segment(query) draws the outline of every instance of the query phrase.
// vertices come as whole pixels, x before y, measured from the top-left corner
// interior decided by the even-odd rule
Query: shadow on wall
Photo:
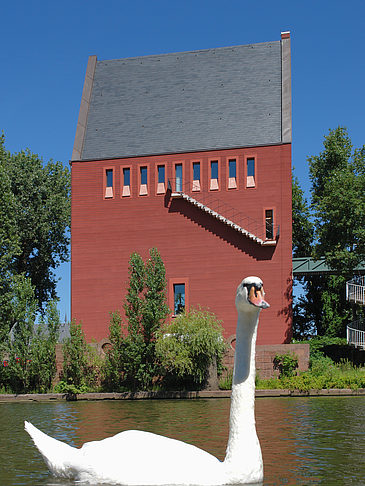
[[[168,209],[169,213],[179,213],[186,218],[225,241],[239,250],[247,254],[258,261],[271,260],[275,251],[276,246],[262,246],[223,223],[207,213],[201,211],[201,210],[182,199],[173,199]]]
[[[293,296],[293,281],[291,276],[286,280],[287,285],[286,289],[284,293],[287,304],[288,303],[285,307],[278,311],[278,316],[284,316],[287,327],[285,333],[285,338],[284,343],[286,344],[290,343],[292,338],[293,332],[292,328],[293,322],[292,298]]]

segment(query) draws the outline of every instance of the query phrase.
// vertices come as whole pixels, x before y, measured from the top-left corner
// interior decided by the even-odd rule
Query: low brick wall
[[[285,344],[263,345],[256,345],[256,369],[258,374],[261,379],[266,379],[276,377],[278,376],[278,370],[275,370],[273,362],[276,355],[279,354],[294,354],[298,359],[298,371],[306,371],[309,367],[309,344],[305,343],[299,344]],[[233,369],[234,361],[234,350],[232,344],[224,359],[224,365],[229,370]],[[231,344],[235,339],[231,339]]]
[[[262,379],[272,378],[278,376],[278,370],[275,371],[273,363],[274,359],[277,354],[285,354],[290,353],[295,355],[298,359],[298,370],[303,371],[308,370],[309,364],[309,344],[303,344],[286,344],[264,345],[256,345],[256,367],[258,375]],[[53,383],[58,383],[62,370],[62,364],[63,360],[62,349],[62,344],[57,344],[56,349],[56,355],[57,373]],[[228,370],[232,370],[234,365],[234,349],[232,345],[234,338],[228,340],[231,344],[230,348],[226,354],[224,360],[224,365]],[[213,389],[218,386],[218,381],[215,379],[210,381],[209,389]],[[97,347],[102,354],[102,345],[105,344],[103,340]]]

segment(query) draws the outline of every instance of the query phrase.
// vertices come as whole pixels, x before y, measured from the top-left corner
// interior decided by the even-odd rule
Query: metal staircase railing
[[[191,182],[182,183],[173,179],[168,179],[168,189],[171,193],[171,198],[174,199],[180,198],[185,200],[215,218],[259,244],[266,246],[276,246],[279,235],[279,226],[265,222],[266,226],[247,216],[228,204],[223,202],[217,198],[217,194],[213,191],[209,193],[196,190],[196,184]],[[268,234],[273,237],[267,238]]]
[[[351,302],[365,306],[365,276],[356,276],[351,280],[346,283],[346,299]],[[347,342],[361,349],[365,349],[365,319],[363,318],[350,323],[347,327]]]
[[[347,300],[361,305],[365,305],[365,277],[356,276],[351,280],[346,283],[346,296]]]

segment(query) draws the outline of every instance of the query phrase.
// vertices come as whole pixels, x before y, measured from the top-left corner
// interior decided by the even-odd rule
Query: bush
[[[290,377],[295,375],[297,371],[295,371],[298,367],[298,359],[296,356],[288,353],[281,355],[277,354],[273,360],[274,368],[279,370],[279,378],[286,377]]]
[[[161,373],[164,386],[175,388],[201,388],[206,382],[209,365],[216,359],[218,372],[221,372],[223,354],[226,348],[222,333],[221,323],[210,311],[199,309],[192,309],[187,313],[183,313],[178,316],[171,325],[165,325],[160,331],[156,343],[156,354],[161,366]]]
[[[70,337],[64,342],[63,349],[63,366],[62,381],[68,385],[72,385],[79,389],[86,391],[94,389],[98,386],[99,382],[102,365],[102,360],[98,355],[91,345],[86,343],[85,336],[82,330],[81,324],[77,324],[72,320],[70,327]]]

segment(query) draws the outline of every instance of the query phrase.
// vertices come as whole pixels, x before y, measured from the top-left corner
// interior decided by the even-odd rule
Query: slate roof
[[[113,60],[96,61],[80,153],[80,160],[178,153],[274,144],[282,143],[281,120],[282,74],[281,41],[256,44]]]

